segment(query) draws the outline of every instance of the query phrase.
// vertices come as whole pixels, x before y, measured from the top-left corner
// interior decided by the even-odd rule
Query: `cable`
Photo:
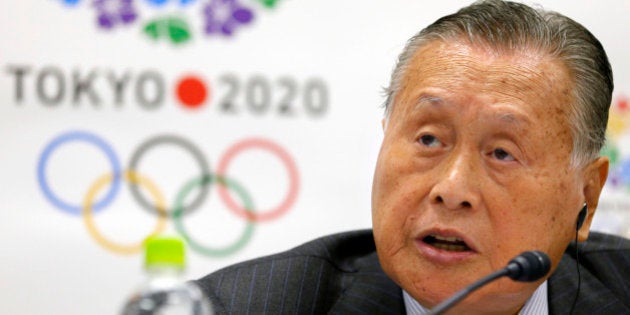
[[[577,302],[580,290],[581,284],[581,275],[580,271],[579,254],[578,234],[578,230],[576,228],[575,243],[575,248],[576,264],[576,268],[578,276],[578,283],[576,292],[574,300],[569,314],[571,314],[572,315]]]

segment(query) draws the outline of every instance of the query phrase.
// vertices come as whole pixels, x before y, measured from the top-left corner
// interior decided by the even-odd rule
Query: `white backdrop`
[[[65,0],[0,1],[0,158],[0,238],[2,242],[0,276],[0,312],[8,314],[116,314],[126,296],[141,279],[141,255],[134,246],[155,229],[160,221],[151,208],[144,209],[139,200],[161,199],[170,210],[180,195],[186,208],[198,195],[200,186],[209,188],[206,198],[197,209],[186,210],[178,226],[173,219],[163,221],[163,232],[188,235],[196,245],[189,248],[188,278],[195,278],[234,262],[290,248],[312,238],[339,231],[370,227],[370,191],[373,168],[382,136],[380,124],[382,95],[396,58],[408,38],[439,17],[452,12],[470,1],[356,0],[242,0],[238,1],[178,0]],[[562,12],[587,26],[606,46],[615,74],[616,89],[609,150],[614,157],[611,179],[593,228],[630,236],[629,162],[627,94],[630,89],[630,21],[630,1],[538,1],[544,7]],[[138,184],[145,188],[152,184],[158,192],[134,196],[125,179],[95,183],[96,179],[121,169],[129,170],[134,156],[138,159],[133,171],[147,178]],[[248,227],[238,208],[219,194],[218,186],[231,188],[234,205],[247,198],[261,220]],[[206,185],[188,184],[190,194],[184,194],[186,184],[198,177],[205,160],[212,175],[223,170],[227,183]],[[80,211],[85,203],[93,205],[90,213]]]

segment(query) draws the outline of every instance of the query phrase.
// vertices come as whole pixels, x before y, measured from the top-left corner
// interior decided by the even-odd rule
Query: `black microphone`
[[[513,280],[521,282],[532,282],[537,280],[546,275],[549,271],[551,266],[551,261],[546,253],[539,251],[526,251],[517,256],[510,261],[507,266],[481,279],[458,292],[431,310],[427,315],[434,315],[441,314],[452,307],[472,292],[489,283],[506,275]]]

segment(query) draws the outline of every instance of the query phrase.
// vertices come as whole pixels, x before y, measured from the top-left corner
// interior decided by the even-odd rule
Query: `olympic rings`
[[[99,211],[111,202],[118,191],[120,186],[120,178],[121,168],[120,163],[111,147],[101,138],[91,133],[80,131],[71,131],[54,138],[45,148],[42,153],[39,160],[37,170],[38,182],[46,198],[58,208],[71,214],[77,215],[81,215],[81,205],[74,205],[64,201],[55,195],[49,185],[46,176],[46,167],[51,154],[56,149],[63,144],[72,141],[81,141],[93,144],[103,151],[106,155],[111,164],[112,168],[111,174],[114,174],[113,184],[103,199],[94,205],[94,212]]]
[[[129,165],[130,170],[137,170],[137,166],[141,157],[150,149],[156,145],[165,143],[177,145],[190,152],[193,156],[199,165],[201,170],[201,174],[210,174],[208,163],[199,149],[191,142],[178,136],[172,135],[163,135],[154,137],[141,144],[132,156]],[[138,186],[133,183],[130,183],[130,188],[135,199],[145,208],[155,213],[154,207],[147,202],[142,196],[138,189]],[[208,190],[205,186],[197,197],[184,211],[188,212],[193,210],[199,206],[204,200],[207,194]]]
[[[240,152],[253,147],[265,149],[277,154],[285,165],[289,172],[289,181],[290,179],[289,191],[285,199],[276,207],[265,212],[253,214],[237,204],[232,198],[227,190],[224,186],[219,186],[219,195],[226,205],[238,215],[244,218],[248,219],[253,217],[253,221],[266,221],[274,219],[284,214],[292,205],[296,199],[299,186],[299,178],[297,168],[293,162],[289,154],[280,147],[274,143],[264,139],[253,138],[241,141],[229,148],[218,165],[217,176],[223,177],[231,160]]]
[[[215,180],[213,176],[209,175],[202,176],[204,177],[194,179],[187,183],[177,196],[174,208],[175,212],[173,214],[175,226],[177,230],[191,246],[195,250],[208,256],[227,256],[237,251],[241,248],[251,239],[254,229],[253,220],[246,220],[246,226],[241,237],[232,244],[218,249],[207,247],[202,245],[191,237],[184,228],[182,220],[182,214],[184,211],[182,205],[183,201],[188,193],[196,186],[200,185],[204,186],[211,184],[215,181],[222,186],[226,185],[237,193],[241,199],[247,210],[250,217],[253,213],[253,204],[250,197],[241,186],[234,181],[219,177]]]
[[[70,214],[81,216],[90,236],[103,247],[115,253],[126,254],[138,252],[142,244],[120,244],[107,240],[98,230],[94,222],[93,214],[100,211],[112,202],[119,190],[122,180],[127,181],[135,200],[151,213],[158,216],[156,225],[150,235],[158,234],[165,229],[167,219],[172,218],[176,229],[195,251],[207,256],[227,256],[239,250],[252,238],[255,223],[275,219],[286,213],[295,202],[299,188],[299,178],[297,168],[293,160],[286,150],[269,140],[258,138],[250,138],[239,141],[229,148],[219,160],[218,171],[213,175],[206,159],[197,146],[184,138],[174,135],[161,135],[153,137],[141,143],[131,156],[129,168],[124,172],[112,147],[100,137],[92,133],[84,131],[69,131],[54,138],[43,149],[37,165],[37,176],[40,188],[48,201],[54,206]],[[96,180],[89,188],[82,205],[68,203],[56,195],[50,187],[46,174],[46,170],[54,150],[65,144],[74,141],[92,144],[105,153],[112,167],[111,171]],[[269,151],[279,158],[288,171],[290,187],[286,196],[277,206],[262,212],[254,208],[252,199],[242,186],[232,179],[228,179],[225,174],[231,161],[244,151],[253,148],[257,148]],[[186,183],[179,192],[170,210],[166,208],[167,203],[156,185],[147,178],[138,174],[137,167],[142,156],[150,149],[163,144],[174,145],[192,154],[200,169],[200,175]],[[228,208],[240,217],[246,219],[246,225],[240,237],[231,244],[215,248],[205,246],[186,231],[183,222],[183,216],[198,208],[205,200],[211,185],[217,183],[220,198]],[[194,187],[202,186],[193,201],[184,206],[184,201]],[[146,201],[140,193],[138,185],[147,190],[153,202]],[[94,200],[108,183],[110,188],[101,200]],[[240,203],[236,202],[227,190],[231,190],[240,198]]]
[[[101,188],[112,181],[112,174],[107,174],[97,179],[89,189],[86,195],[83,208],[83,220],[91,236],[102,246],[114,252],[122,254],[132,254],[142,251],[143,240],[135,244],[128,245],[118,244],[108,240],[98,231],[95,225],[92,214],[92,204],[94,197]],[[166,204],[162,194],[153,183],[146,178],[139,175],[131,171],[126,171],[123,176],[124,180],[137,184],[142,184],[150,193],[155,200],[155,207],[159,213],[157,224],[154,229],[149,235],[149,237],[158,235],[166,228],[166,220],[167,214],[165,210]]]

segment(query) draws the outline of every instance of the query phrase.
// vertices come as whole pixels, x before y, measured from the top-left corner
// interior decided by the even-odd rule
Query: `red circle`
[[[622,96],[617,102],[617,106],[621,111],[625,111],[629,109],[629,103],[628,98]]]
[[[202,103],[206,100],[207,94],[207,89],[203,81],[196,77],[192,76],[186,76],[178,82],[176,91],[178,98],[185,107],[192,108],[196,108],[200,107]]]
[[[253,213],[239,205],[233,199],[224,185],[219,185],[218,188],[219,195],[230,210],[234,211],[237,215],[250,221],[254,221],[259,222],[272,220],[286,213],[296,200],[299,187],[299,178],[297,168],[291,156],[280,146],[268,140],[259,138],[249,138],[236,143],[228,149],[219,162],[217,169],[217,175],[220,177],[225,175],[228,166],[231,160],[239,153],[247,149],[256,147],[267,150],[278,156],[288,170],[290,183],[289,191],[285,199],[277,206],[269,210],[263,211],[257,210]]]

